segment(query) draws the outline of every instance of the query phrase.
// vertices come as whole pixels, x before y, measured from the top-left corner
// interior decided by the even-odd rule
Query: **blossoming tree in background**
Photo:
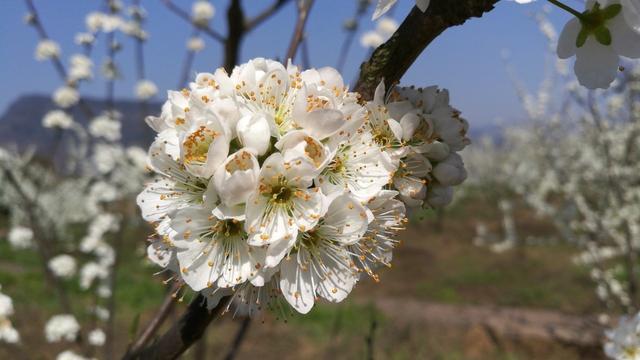
[[[520,198],[541,216],[553,220],[559,237],[577,246],[579,253],[573,258],[577,264],[588,267],[598,296],[603,304],[603,313],[614,314],[621,312],[633,315],[639,311],[638,272],[640,209],[637,195],[640,171],[639,147],[640,105],[640,63],[631,61],[624,61],[625,72],[616,76],[609,90],[597,94],[585,91],[568,76],[565,62],[552,60],[549,68],[553,69],[542,83],[538,92],[533,94],[518,85],[518,92],[530,122],[524,126],[505,129],[501,145],[488,140],[475,147],[465,158],[477,182],[475,186],[503,189],[500,197]],[[640,344],[637,340],[637,318],[622,318],[618,328],[607,333],[605,353],[613,359],[632,359],[639,354]],[[479,226],[477,240],[499,251],[517,245],[505,225],[506,239],[492,242],[485,229]],[[548,39],[551,48],[564,41],[565,32],[559,37],[543,13],[536,18],[543,33]],[[602,318],[607,323],[608,315]]]
[[[378,281],[377,268],[389,265],[409,208],[442,208],[453,200],[453,190],[468,176],[460,153],[468,144],[469,124],[450,103],[448,92],[437,87],[398,86],[397,82],[426,47],[445,30],[491,10],[498,0],[419,1],[400,26],[383,17],[373,33],[365,34],[360,43],[373,49],[353,87],[345,83],[339,71],[329,67],[315,69],[296,65],[297,48],[306,46],[305,25],[313,9],[314,0],[291,1],[299,13],[284,63],[259,57],[239,64],[241,40],[290,1],[277,0],[253,18],[245,17],[241,0],[229,0],[227,35],[222,35],[208,25],[217,11],[207,0],[194,0],[190,13],[170,0],[163,0],[168,9],[192,25],[178,88],[169,92],[159,115],[146,117],[146,122],[157,134],[148,151],[122,145],[122,117],[114,103],[114,84],[122,73],[117,62],[123,36],[131,38],[136,50],[136,94],[143,114],[152,115],[147,103],[159,90],[145,72],[144,45],[148,37],[143,25],[147,15],[138,0],[126,5],[117,0],[106,0],[103,9],[86,15],[86,30],[74,38],[81,50],[64,63],[60,46],[50,38],[32,0],[25,0],[29,11],[25,19],[41,36],[35,52],[36,60],[51,60],[63,83],[51,96],[58,109],[45,114],[43,125],[55,132],[61,167],[47,167],[34,162],[31,154],[0,153],[3,180],[10,186],[2,198],[11,208],[10,243],[17,248],[32,248],[39,254],[44,275],[56,291],[61,311],[45,324],[47,342],[79,342],[82,354],[67,349],[58,359],[76,359],[95,356],[95,347],[104,347],[104,358],[115,358],[113,341],[116,277],[127,228],[138,220],[128,214],[134,193],[143,218],[154,226],[147,253],[172,286],[165,305],[130,345],[123,358],[176,358],[192,345],[216,316],[227,311],[244,316],[258,316],[264,311],[309,313],[317,301],[342,302],[365,274]],[[621,205],[638,197],[629,187],[637,184],[634,151],[609,147],[623,143],[636,149],[633,124],[612,133],[609,125],[595,120],[595,103],[588,135],[598,139],[610,135],[599,147],[608,148],[604,163],[590,164],[570,136],[563,143],[576,159],[566,195],[585,194],[575,205],[582,213],[574,227],[610,226],[609,240],[621,248],[631,249],[636,230],[633,206],[601,218],[593,204]],[[560,58],[576,56],[575,74],[586,88],[610,87],[619,69],[619,56],[640,58],[640,15],[635,1],[590,1],[582,13],[557,0],[548,0],[572,15],[557,44]],[[106,84],[105,110],[97,114],[80,95],[82,84],[95,78],[92,53],[101,38],[108,52],[99,69]],[[205,47],[204,36],[224,46],[222,68],[190,77],[194,56]],[[91,322],[81,324],[63,285],[76,280],[81,288],[96,293]],[[164,335],[150,343],[166,316],[172,300],[181,290],[197,294],[183,315]],[[575,175],[590,172],[607,174],[598,178],[622,193],[585,195],[590,182]],[[359,21],[370,3],[360,0],[355,18],[344,24],[348,32],[337,66],[342,67]],[[0,339],[16,343],[19,338],[8,319],[13,310],[7,297],[0,311]],[[374,20],[390,10],[396,1],[377,1]],[[72,117],[71,109],[78,109],[89,121],[86,127]],[[615,168],[611,159],[630,163]],[[154,172],[150,175],[144,172],[145,163]],[[82,236],[71,235],[80,227]]]

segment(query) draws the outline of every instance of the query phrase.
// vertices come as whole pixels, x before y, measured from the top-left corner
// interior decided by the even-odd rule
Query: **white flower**
[[[89,33],[77,33],[74,38],[74,42],[78,45],[85,46],[91,45],[95,41],[95,37],[93,34]]]
[[[357,267],[365,272],[375,280],[379,281],[378,277],[375,273],[376,269],[382,266],[391,267],[392,252],[399,242],[396,238],[398,231],[402,230],[406,221],[405,214],[405,204],[401,201],[394,198],[399,194],[394,191],[383,190],[366,204],[369,216],[372,219],[362,240],[353,245],[349,245],[349,250]]]
[[[0,292],[0,341],[3,341],[7,343],[14,344],[20,342],[20,336],[16,329],[13,326],[11,322],[8,318],[14,314],[14,309],[12,299],[6,295]]]
[[[325,194],[347,191],[360,200],[367,201],[378,194],[390,181],[396,168],[391,159],[372,138],[371,134],[364,132],[340,144],[332,160],[320,175],[318,182]]]
[[[14,309],[12,299],[6,295],[2,293],[0,293],[0,319],[5,318],[6,318],[13,315],[14,313]]]
[[[295,242],[299,231],[305,231],[314,227],[320,218],[323,205],[323,196],[319,188],[309,188],[312,181],[299,177],[295,172],[296,164],[286,164],[281,154],[275,153],[264,161],[260,174],[259,185],[256,192],[248,199],[246,206],[246,230],[249,234],[248,243],[253,246],[268,246],[266,262],[267,267],[275,267],[285,255]]]
[[[165,152],[166,143],[161,139],[154,142],[150,148],[149,153],[149,167],[165,177],[149,183],[143,191],[137,196],[137,203],[141,210],[143,218],[148,221],[157,222],[161,220],[171,212],[184,207],[194,204],[201,204],[208,188],[208,180],[192,175],[185,170],[184,167]],[[212,186],[209,189],[214,190]]]
[[[137,168],[146,170],[148,161],[148,155],[146,151],[139,147],[135,146],[131,146],[126,149],[126,154],[129,159]]]
[[[601,88],[607,89],[616,77],[620,63],[620,56],[631,58],[640,58],[640,38],[638,5],[633,5],[630,1],[626,1],[621,4],[621,0],[589,0],[586,7],[587,11],[583,13],[584,21],[574,18],[566,24],[558,40],[558,56],[562,59],[566,59],[576,55],[576,61],[574,69],[580,84],[590,89]]]
[[[196,24],[201,25],[205,25],[214,17],[215,13],[215,7],[210,3],[206,0],[198,0],[193,3],[192,8],[192,21]]]
[[[89,358],[80,355],[70,350],[67,350],[62,352],[57,355],[56,360],[89,360]]]
[[[39,61],[49,60],[50,59],[59,57],[61,52],[59,45],[55,42],[49,39],[45,39],[40,41],[37,45],[35,52],[35,58]]]
[[[370,31],[366,32],[361,36],[360,41],[361,46],[374,49],[381,45],[385,42],[385,38],[376,31]]]
[[[99,31],[103,32],[108,33],[112,32],[122,27],[124,22],[121,18],[116,15],[102,13],[100,12],[91,12],[86,16],[85,21],[87,28],[91,33],[95,33]]]
[[[197,291],[211,286],[217,282],[218,287],[233,287],[253,278],[258,270],[263,266],[264,258],[264,250],[257,248],[250,247],[247,241],[247,236],[240,221],[230,218],[225,219],[212,214],[212,208],[206,205],[201,207],[192,207],[181,210],[174,216],[170,225],[177,233],[172,238],[176,250],[182,278],[191,288]]]
[[[20,336],[18,332],[12,325],[9,321],[5,320],[5,321],[0,323],[0,340],[10,344],[15,344],[20,342]]]
[[[42,121],[43,127],[48,128],[56,128],[67,129],[71,127],[73,123],[72,117],[64,111],[60,110],[53,110],[46,113]]]
[[[91,345],[99,347],[104,345],[106,340],[106,334],[100,329],[95,329],[91,331],[90,331],[88,335],[88,341]]]
[[[222,164],[227,157],[229,150],[229,130],[218,117],[213,114],[203,114],[203,117],[193,118],[193,123],[189,129],[179,137],[181,158],[187,170],[194,175],[207,178],[213,175],[218,166]]]
[[[640,334],[638,331],[640,327],[640,315],[636,315],[632,317],[621,316],[619,323],[616,328],[606,331],[606,339],[604,345],[604,351],[606,356],[612,359],[619,360],[636,360],[640,359]]]
[[[140,23],[136,21],[124,21],[120,27],[121,31],[126,34],[130,36],[145,41],[148,37],[147,32],[142,28]]]
[[[8,236],[8,240],[12,247],[16,249],[25,249],[29,248],[33,246],[33,231],[29,228],[21,226],[13,226],[9,232]]]
[[[106,309],[102,307],[98,306],[97,305],[94,309],[94,313],[96,314],[97,318],[103,321],[107,321],[108,320],[110,316],[110,312]]]
[[[78,103],[80,96],[78,92],[75,88],[68,86],[62,86],[54,91],[52,98],[55,104],[63,108],[68,108]]]
[[[376,31],[382,36],[386,38],[389,38],[396,31],[398,27],[398,23],[393,19],[388,17],[383,17],[378,20],[376,27]]]
[[[213,183],[223,205],[228,208],[245,203],[249,197],[254,191],[258,184],[258,178],[260,170],[258,160],[250,150],[242,149],[237,152],[229,156],[225,162],[219,167],[214,174]]]
[[[112,145],[104,144],[97,144],[94,148],[93,162],[95,163],[96,167],[100,173],[104,174],[108,173],[114,169],[118,163],[124,156],[123,152],[121,147]]]
[[[80,54],[74,54],[70,59],[70,67],[68,76],[71,81],[83,80],[90,79],[92,75],[93,62],[87,56]]]
[[[299,313],[308,313],[313,306],[317,295],[332,302],[339,302],[345,299],[357,281],[357,270],[354,265],[347,246],[355,244],[361,239],[367,230],[368,220],[366,210],[359,201],[348,195],[343,195],[334,199],[328,207],[324,216],[317,226],[299,234],[296,242],[282,263],[280,285],[284,297]]]
[[[393,5],[398,1],[396,0],[378,0],[375,10],[372,17],[372,20],[375,20],[390,10]],[[428,8],[431,0],[416,0],[416,6],[424,13]]]
[[[152,97],[157,94],[158,90],[156,84],[149,80],[141,80],[137,82],[135,91],[136,95],[139,99],[146,100]]]
[[[85,290],[90,288],[93,283],[95,279],[106,279],[109,273],[108,269],[106,267],[94,262],[89,262],[84,265],[81,269],[80,274],[80,287]]]
[[[45,335],[48,342],[59,342],[64,340],[70,342],[75,341],[77,335],[80,330],[80,326],[74,316],[69,314],[61,314],[51,317],[45,326]]]
[[[188,39],[187,44],[187,49],[193,52],[199,52],[203,50],[205,46],[205,44],[204,40],[200,37],[192,37]]]
[[[49,261],[48,266],[55,276],[65,279],[71,278],[75,274],[76,270],[76,262],[74,258],[66,254],[56,256]]]
[[[89,133],[93,136],[97,138],[103,138],[109,141],[118,141],[121,137],[121,125],[120,121],[113,116],[108,113],[105,113],[94,118],[91,122],[89,126]]]

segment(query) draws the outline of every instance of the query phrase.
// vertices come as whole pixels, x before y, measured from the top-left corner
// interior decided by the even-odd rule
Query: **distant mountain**
[[[31,145],[36,145],[39,154],[45,155],[52,145],[54,137],[54,131],[42,127],[41,123],[44,116],[47,112],[56,108],[49,97],[44,95],[26,95],[18,98],[10,104],[5,113],[0,116],[0,146],[14,145],[21,149]],[[122,115],[122,129],[123,141],[125,145],[137,145],[147,148],[154,138],[154,132],[144,123],[144,118],[148,115],[160,114],[161,103],[148,103],[144,112],[139,103],[134,100],[118,100],[114,103],[116,108]],[[96,116],[106,109],[105,101],[92,98],[85,98],[85,101]],[[72,114],[75,121],[86,125],[90,121],[78,107],[74,107]]]

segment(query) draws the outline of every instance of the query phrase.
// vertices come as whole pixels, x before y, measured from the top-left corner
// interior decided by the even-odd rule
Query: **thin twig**
[[[223,297],[215,308],[211,310],[207,310],[206,300],[203,295],[199,295],[192,301],[183,315],[168,331],[152,344],[137,353],[129,353],[124,356],[122,360],[130,360],[134,359],[147,360],[171,360],[176,359],[200,338],[212,320],[219,316],[227,309],[232,298],[231,296]]]
[[[209,26],[202,24],[195,24],[192,19],[190,15],[185,11],[176,5],[170,0],[163,0],[163,2],[168,9],[181,18],[197,27],[213,39],[221,43],[225,43],[225,38],[220,34]]]
[[[275,0],[273,4],[264,10],[253,18],[245,21],[244,27],[247,32],[251,31],[277,12],[281,7],[291,0]]]
[[[157,332],[175,306],[176,302],[175,298],[176,294],[180,287],[179,283],[175,283],[170,289],[154,318],[149,322],[136,341],[135,340],[130,348],[129,347],[128,353],[136,353],[140,351]]]
[[[38,12],[32,0],[24,0],[29,12],[32,16],[32,23],[38,34],[41,40],[50,40],[50,39],[42,23]],[[67,83],[68,79],[67,72],[65,67],[58,56],[55,56],[50,59],[56,71],[63,82]],[[83,99],[79,99],[78,103],[78,107],[84,112],[86,117],[89,119],[93,118],[94,114],[91,109]]]
[[[288,50],[285,57],[285,61],[291,60],[293,61],[300,43],[303,39],[304,31],[310,10],[315,0],[301,0],[301,2],[298,6],[298,18],[296,24]]]
[[[251,316],[247,316],[242,319],[240,326],[232,343],[232,347],[231,348],[224,358],[226,360],[232,360],[236,357],[241,345],[246,337],[252,321]]]
[[[178,85],[178,89],[185,88],[188,82],[195,58],[196,52],[190,49],[188,49],[186,53],[185,58],[183,62],[181,73]],[[194,27],[191,38],[199,36],[200,32],[200,28]]]
[[[146,80],[145,72],[144,39],[139,35],[143,34],[134,34],[135,50],[136,72],[138,81]],[[141,0],[133,0],[133,5],[136,10],[134,14],[134,20],[138,25],[139,29],[142,30],[143,20],[143,16],[139,12],[141,9]],[[141,114],[140,118],[143,119],[148,112],[148,100],[140,97],[139,102],[140,112]]]
[[[349,51],[352,45],[356,35],[359,27],[359,23],[363,15],[366,14],[369,4],[369,2],[364,1],[360,1],[356,8],[355,16],[353,18],[354,24],[352,28],[347,29],[347,33],[346,35],[340,51],[339,57],[336,64],[336,69],[341,73],[347,60]]]
[[[370,311],[370,325],[369,332],[366,338],[366,344],[367,354],[366,358],[369,360],[375,360],[375,333],[377,329],[378,324],[374,305],[372,303]]]

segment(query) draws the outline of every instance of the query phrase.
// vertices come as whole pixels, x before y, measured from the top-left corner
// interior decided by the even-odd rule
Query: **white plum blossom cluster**
[[[207,0],[196,0],[192,5],[192,20],[194,24],[202,26],[206,26],[209,22],[215,15],[215,7]]]
[[[70,342],[75,341],[80,330],[80,326],[75,317],[69,314],[59,314],[51,317],[45,325],[45,336],[48,342],[55,342],[66,341]]]
[[[17,330],[13,326],[9,318],[14,314],[14,308],[12,299],[8,296],[1,292],[0,293],[0,342],[4,342],[13,344],[20,342],[20,336]]]
[[[606,337],[604,347],[605,356],[615,360],[635,360],[640,359],[640,314],[636,314],[635,316],[624,316],[620,318],[618,325],[614,328],[605,332]]]
[[[457,152],[467,144],[467,124],[449,104],[448,94],[435,88],[422,89],[402,88],[385,97],[384,85],[379,86],[373,101],[365,102],[355,93],[348,91],[339,73],[331,68],[300,70],[295,66],[259,58],[236,67],[230,75],[220,68],[214,73],[200,73],[187,90],[171,91],[159,117],[148,117],[147,122],[158,134],[149,151],[150,166],[160,177],[146,187],[137,200],[145,220],[155,224],[157,236],[147,251],[151,260],[175,273],[178,280],[206,296],[210,306],[215,306],[221,297],[234,294],[248,313],[276,304],[283,298],[300,313],[309,313],[318,297],[337,303],[345,299],[364,272],[376,278],[375,271],[380,265],[389,265],[397,231],[403,228],[405,220],[405,203],[411,206],[443,206],[451,200],[451,186],[461,183],[466,175]]]
[[[11,246],[15,249],[27,249],[33,247],[33,231],[29,228],[22,226],[17,225],[11,228],[8,235],[8,240]]]
[[[620,311],[637,311],[640,296],[637,292],[638,276],[637,261],[627,261],[637,258],[640,247],[640,200],[640,151],[640,65],[636,62],[625,63],[625,70],[614,82],[610,90],[598,94],[597,99],[568,78],[562,62],[556,64],[557,73],[550,72],[537,92],[532,94],[522,87],[517,90],[531,124],[505,130],[499,145],[492,141],[486,141],[465,156],[476,185],[493,192],[501,198],[517,195],[539,215],[551,221],[557,230],[559,237],[577,246],[580,252],[574,259],[576,263],[589,267],[591,276],[595,283],[597,296],[606,307]],[[552,44],[556,43],[555,32],[547,21],[541,21],[540,25]],[[557,89],[567,89],[559,97],[564,100],[555,102]]]
[[[90,359],[74,352],[71,350],[66,350],[56,355],[56,360],[90,360]]]
[[[77,266],[75,259],[71,256],[66,254],[62,254],[53,258],[49,261],[48,266],[54,275],[64,279],[68,279],[74,276],[76,272]]]

